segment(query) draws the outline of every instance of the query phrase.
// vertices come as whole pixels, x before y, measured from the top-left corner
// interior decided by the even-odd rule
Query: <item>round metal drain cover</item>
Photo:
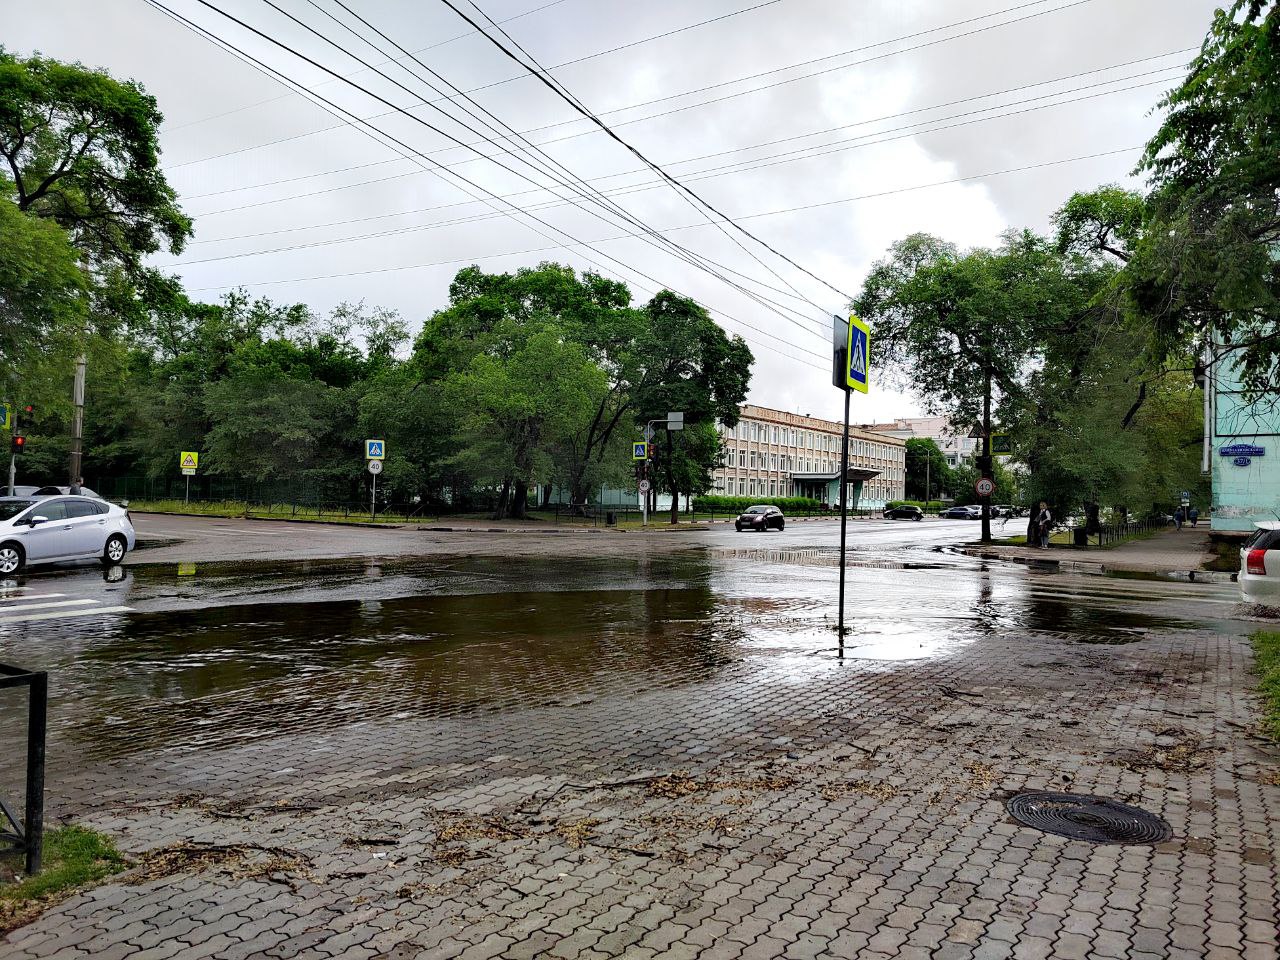
[[[1020,823],[1051,834],[1102,844],[1158,844],[1170,838],[1173,830],[1165,820],[1149,812],[1109,799],[1068,793],[1046,792],[1024,792],[1013,796],[1005,804],[1010,815]]]

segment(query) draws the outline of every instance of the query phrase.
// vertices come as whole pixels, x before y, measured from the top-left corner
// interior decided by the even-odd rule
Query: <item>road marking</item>
[[[27,603],[15,606],[4,607],[5,614],[24,612],[31,610],[63,607],[97,605],[99,601],[92,599],[73,599],[48,602]],[[23,599],[43,600],[46,595]]]
[[[30,596],[0,596],[0,603],[10,603],[21,600],[23,601],[50,598],[56,598],[65,596],[65,594],[59,593],[45,593],[43,594],[34,594]],[[33,588],[28,587],[18,588],[25,591],[29,591]]]
[[[71,611],[56,611],[13,616],[0,616],[0,625],[12,623],[38,621],[65,618],[91,616],[105,614],[128,612],[133,608],[125,606],[107,606]]]

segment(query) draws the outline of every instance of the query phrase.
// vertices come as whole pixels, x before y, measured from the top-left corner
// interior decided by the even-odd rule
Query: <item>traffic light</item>
[[[33,415],[34,409],[33,405],[27,404],[29,405],[24,406],[23,411],[27,419],[30,420]]]
[[[24,452],[26,439],[24,435],[14,435],[11,440],[11,452],[16,455]]]

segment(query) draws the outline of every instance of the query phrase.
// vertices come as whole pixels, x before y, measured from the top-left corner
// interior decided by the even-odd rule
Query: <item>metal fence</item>
[[[5,801],[0,798],[0,811],[5,823],[0,825],[0,841],[8,842],[24,852],[26,874],[33,875],[40,871],[43,844],[44,794],[47,718],[48,682],[47,673],[0,663],[0,689],[28,687],[27,755],[26,760],[25,816],[20,820]]]
[[[1123,523],[1102,524],[1091,532],[1084,526],[1073,527],[1073,545],[1079,547],[1097,546],[1103,547],[1120,543],[1145,535],[1166,529],[1168,523],[1161,519],[1157,520],[1150,519]]]

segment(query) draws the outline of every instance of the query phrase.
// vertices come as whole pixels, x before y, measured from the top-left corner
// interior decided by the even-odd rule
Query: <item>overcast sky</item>
[[[442,100],[423,79],[450,90],[331,0],[157,0],[375,128],[330,112],[141,0],[0,0],[7,49],[84,62],[142,82],[161,104],[164,167],[196,225],[195,241],[172,263],[196,298],[215,300],[230,287],[324,311],[343,300],[394,307],[414,329],[446,302],[449,279],[468,262],[494,272],[550,260],[621,275],[642,303],[661,284],[701,300],[726,329],[745,336],[756,356],[750,401],[836,419],[841,396],[829,383],[830,322],[891,242],[923,230],[965,246],[991,244],[1010,226],[1047,229],[1050,214],[1074,191],[1129,179],[1139,148],[1159,122],[1152,106],[1177,78],[1206,31],[1215,4],[1206,0],[673,0],[477,0],[478,6],[573,95],[633,147],[806,272],[729,227],[716,227],[684,196],[471,27],[442,0],[342,0],[354,12],[476,101]],[[863,422],[919,412],[915,397],[876,387],[854,399],[853,420]],[[544,156],[502,154],[484,141],[501,122],[543,147]],[[573,175],[611,197],[562,203],[541,187]],[[754,293],[751,298],[640,232],[661,230],[692,258]],[[256,35],[210,8],[220,8],[271,38]],[[468,0],[451,0],[465,14],[484,23]],[[323,66],[312,66],[270,40],[274,39]],[[323,71],[345,75],[368,94]]]

